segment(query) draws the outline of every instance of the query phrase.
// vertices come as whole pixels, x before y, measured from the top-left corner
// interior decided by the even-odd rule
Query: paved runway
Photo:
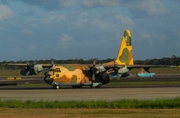
[[[53,87],[49,85],[46,86],[36,87],[9,86],[0,86],[0,99],[3,100],[11,99],[26,100],[57,100],[61,101],[70,100],[80,100],[78,101],[87,100],[108,100],[108,101],[120,99],[147,99],[168,98],[173,98],[180,97],[180,85],[147,85],[143,86],[143,85],[138,86],[130,85],[107,86],[105,85],[101,87],[103,88],[96,89],[94,88],[92,89],[88,87],[84,87],[80,89],[74,89],[65,87],[57,90],[51,88]],[[133,76],[119,80],[118,82],[135,81],[150,81],[148,82],[155,81],[180,81],[180,76],[179,74],[175,74],[171,75],[167,74],[166,75],[162,74],[164,75],[158,75],[152,78],[144,79],[138,78],[134,76]],[[17,80],[9,81],[7,82],[27,83],[44,83],[42,77],[25,77],[21,79],[23,80],[15,81]],[[6,82],[8,81],[4,78],[0,77],[0,83]]]
[[[85,100],[107,100],[109,101],[121,99],[138,99],[140,100],[147,99],[172,98],[180,97],[180,87],[159,87],[147,88],[149,87],[143,88],[111,88],[105,87],[97,89],[93,88],[94,89],[88,88],[75,89],[69,88],[62,88],[57,90],[52,88],[51,86],[39,87],[24,87],[13,86],[9,87],[1,87],[0,90],[0,99],[3,100],[11,99],[24,100],[37,100],[35,101],[43,100],[49,100],[47,101],[56,100],[63,101],[76,100],[80,101]]]

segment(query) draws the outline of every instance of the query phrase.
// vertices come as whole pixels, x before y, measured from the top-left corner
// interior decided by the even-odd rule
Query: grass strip
[[[180,98],[175,98],[173,99],[164,99],[146,100],[127,99],[126,99],[111,101],[41,101],[43,100],[37,101],[29,100],[25,101],[17,100],[0,100],[0,108],[55,108],[53,109],[60,108],[107,108],[111,109],[118,108],[158,108],[162,109],[169,108],[180,108]]]

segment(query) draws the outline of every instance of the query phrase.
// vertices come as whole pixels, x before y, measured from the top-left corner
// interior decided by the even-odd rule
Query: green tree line
[[[138,60],[134,60],[134,64],[140,64],[144,65],[142,64],[151,65],[172,65],[179,66],[180,64],[180,56],[178,57],[174,55],[171,56],[173,57],[165,57],[158,59],[156,58],[152,59]],[[72,59],[62,60],[58,60],[54,59],[54,64],[92,64],[94,59],[85,60],[81,59]],[[11,69],[22,69],[25,67],[18,67],[4,66],[5,63],[26,63],[26,61],[18,60],[20,61],[6,61],[0,62],[0,70]],[[98,64],[112,61],[115,59],[111,58],[106,58],[108,59],[97,59],[96,64]],[[37,60],[36,64],[47,64],[51,63],[51,59],[47,60]],[[36,61],[34,60],[27,60],[27,62],[30,64],[32,64]]]

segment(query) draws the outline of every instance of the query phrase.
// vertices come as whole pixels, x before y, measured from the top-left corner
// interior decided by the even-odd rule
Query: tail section
[[[118,65],[134,65],[134,61],[133,57],[132,46],[131,35],[130,30],[125,30],[122,39],[119,49],[116,59],[117,60],[115,60]]]

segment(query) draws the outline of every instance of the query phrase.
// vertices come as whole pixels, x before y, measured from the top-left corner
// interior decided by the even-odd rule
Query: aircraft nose
[[[44,78],[44,81],[49,84],[52,84],[53,80],[53,78],[50,78],[50,75],[46,75]]]

